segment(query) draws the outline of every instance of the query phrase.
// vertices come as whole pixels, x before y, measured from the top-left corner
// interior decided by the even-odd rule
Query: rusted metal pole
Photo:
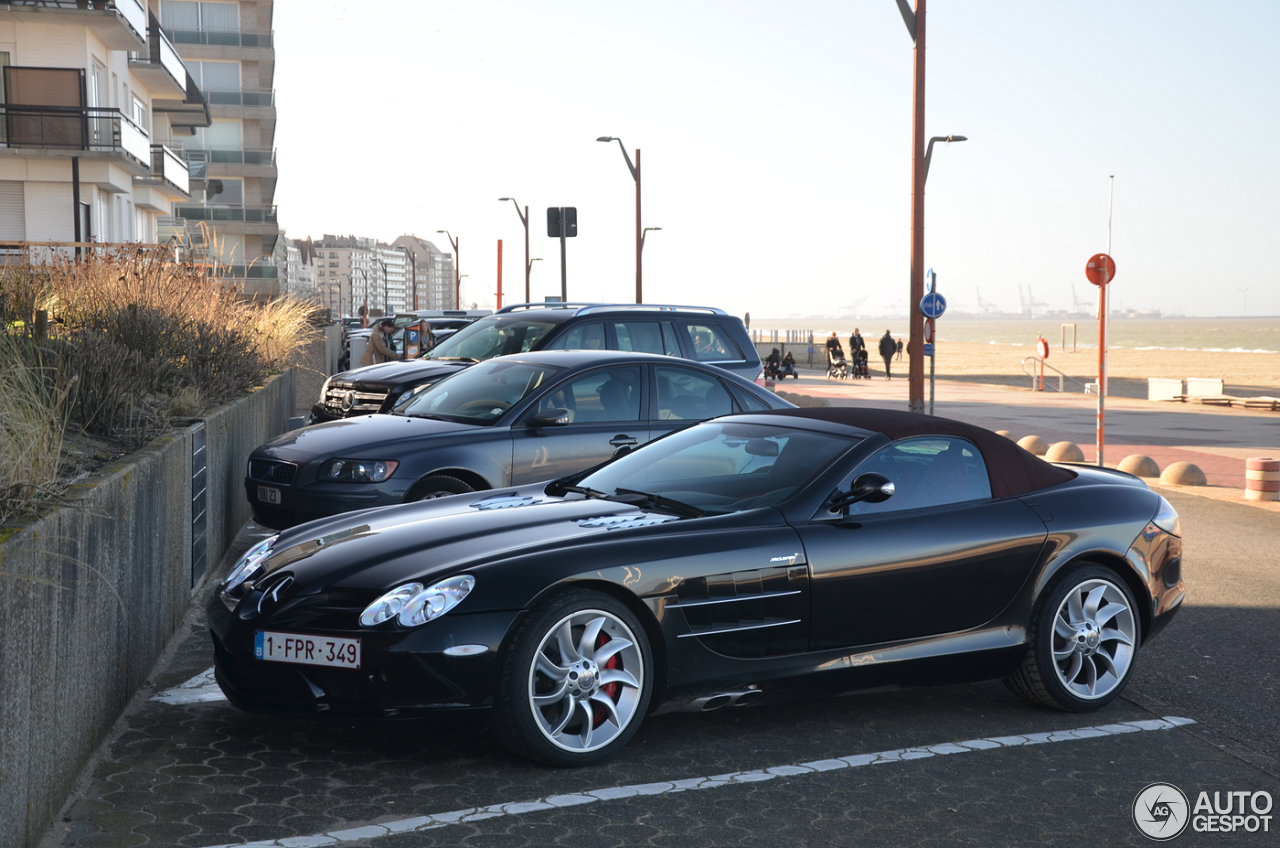
[[[914,412],[924,412],[924,379],[922,338],[923,332],[923,316],[918,305],[924,296],[924,190],[926,172],[925,149],[925,72],[926,0],[917,0],[915,18],[913,128],[910,294],[908,299],[909,333],[907,349],[909,360],[909,409]]]
[[[502,310],[502,299],[503,293],[502,289],[503,267],[503,239],[497,239],[497,276],[496,299],[496,310]]]
[[[635,154],[636,214],[635,218],[636,230],[636,284],[635,301],[638,305],[643,302],[642,293],[642,243],[643,237],[641,211],[641,161],[640,157],[641,151],[637,148]]]

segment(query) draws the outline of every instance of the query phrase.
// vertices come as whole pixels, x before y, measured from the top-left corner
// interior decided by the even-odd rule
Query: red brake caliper
[[[607,714],[601,706],[593,703],[592,707],[593,713],[593,729],[599,726],[606,720]],[[620,684],[613,682],[600,687],[600,691],[616,703],[616,697]],[[617,669],[618,661],[616,653],[600,668]],[[598,637],[596,645],[597,650],[610,640],[605,633],[601,632]]]

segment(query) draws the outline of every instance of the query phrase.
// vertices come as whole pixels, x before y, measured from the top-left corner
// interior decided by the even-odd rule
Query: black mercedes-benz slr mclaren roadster
[[[888,686],[1000,678],[1033,703],[1075,711],[1095,710],[1115,698],[1131,676],[1138,650],[1168,623],[1184,598],[1179,518],[1168,502],[1131,475],[1102,468],[1047,464],[997,434],[958,422],[898,412],[846,409],[795,409],[721,417],[678,431],[586,472],[556,481],[350,513],[297,526],[250,549],[218,587],[208,605],[219,684],[234,705],[252,711],[348,718],[463,720],[489,725],[514,752],[551,765],[596,763],[621,749],[650,712],[697,710]]]

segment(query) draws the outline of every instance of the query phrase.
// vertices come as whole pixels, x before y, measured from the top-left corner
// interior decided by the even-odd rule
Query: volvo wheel
[[[504,666],[495,710],[497,731],[505,744],[518,755],[551,765],[578,766],[600,762],[620,750],[637,731],[649,704],[653,677],[651,653],[641,624],[623,604],[605,594],[575,589],[556,596],[533,611],[513,639]]]
[[[1028,653],[1020,668],[1006,681],[1015,692],[1033,702],[1079,713],[1099,708],[1117,697],[1131,676],[1141,638],[1141,619],[1128,587],[1111,569],[1088,564],[1070,570],[1042,599],[1037,606]]]
[[[474,487],[459,479],[450,476],[437,474],[426,477],[416,483],[406,497],[406,503],[424,500],[436,499],[457,494],[464,494],[476,491]]]

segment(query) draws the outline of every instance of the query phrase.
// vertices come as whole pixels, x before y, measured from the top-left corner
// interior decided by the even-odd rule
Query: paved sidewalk
[[[1151,456],[1162,469],[1177,461],[1193,462],[1204,471],[1210,486],[1199,493],[1244,501],[1245,460],[1250,457],[1280,456],[1280,413],[1109,397],[1106,401],[1104,458],[1107,465],[1115,465],[1128,455],[1138,453]],[[934,413],[996,430],[1008,430],[1014,439],[1036,434],[1047,442],[1070,441],[1078,444],[1088,462],[1096,461],[1096,396],[1031,391],[1027,388],[938,379],[935,384]],[[825,398],[835,405],[863,405],[881,408],[906,409],[908,400],[907,377],[829,380],[820,372],[802,369],[800,378],[779,381],[777,390]],[[1255,501],[1249,503],[1280,512],[1280,503]]]

